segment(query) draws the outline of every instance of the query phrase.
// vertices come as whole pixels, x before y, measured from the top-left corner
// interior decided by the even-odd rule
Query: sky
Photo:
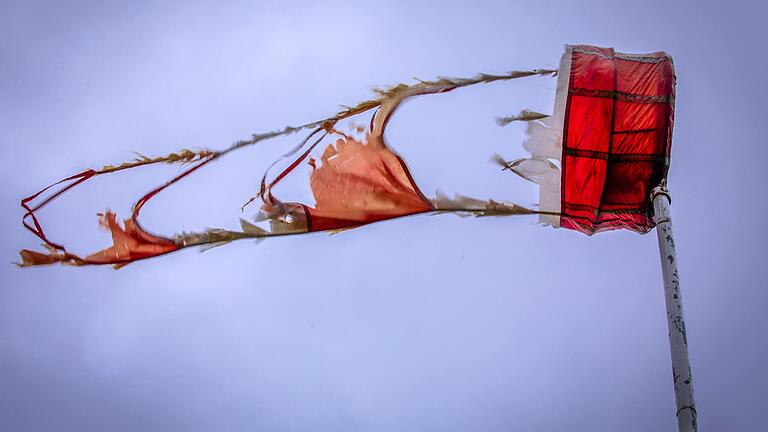
[[[0,7],[0,182],[0,231],[0,378],[0,428],[4,431],[174,430],[197,431],[673,431],[676,423],[661,274],[655,233],[610,232],[588,237],[573,231],[541,226],[531,217],[463,219],[450,215],[409,217],[344,232],[240,242],[201,253],[191,249],[122,268],[15,268],[18,250],[38,246],[36,238],[22,228],[19,200],[54,181],[88,168],[188,148],[222,148],[251,134],[322,118],[370,96],[371,87],[436,77],[556,66],[565,44],[593,44],[635,54],[664,50],[674,57],[677,76],[676,116],[669,183],[700,430],[755,430],[762,424],[768,378],[766,233],[761,225],[768,215],[764,192],[768,151],[764,122],[766,10],[759,2],[662,1],[628,2],[587,0],[580,2],[112,2],[4,1]],[[526,109],[552,112],[554,78],[533,77],[420,98],[402,106],[386,131],[389,142],[406,159],[417,183],[428,196],[439,190],[530,205],[537,201],[537,188],[488,163],[492,154],[523,158],[523,126],[497,127],[493,118]],[[237,227],[238,217],[251,217],[256,208],[238,209],[255,191],[264,168],[298,139],[291,136],[228,156],[154,199],[142,212],[143,225],[154,232],[171,233],[213,226]],[[50,236],[84,253],[109,245],[108,235],[96,229],[96,213],[108,207],[125,216],[136,197],[178,172],[178,167],[155,167],[93,180],[41,212]],[[303,198],[300,176],[280,192],[288,198]]]

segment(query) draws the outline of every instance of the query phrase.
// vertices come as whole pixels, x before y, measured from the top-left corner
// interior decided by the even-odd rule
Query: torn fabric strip
[[[527,71],[514,71],[500,75],[480,74],[472,78],[439,78],[410,85],[400,84],[384,90],[376,90],[378,97],[348,108],[328,118],[267,133],[255,134],[221,151],[202,150],[196,151],[185,150],[158,158],[141,157],[137,160],[96,170],[88,170],[54,184],[22,200],[21,205],[25,210],[24,225],[42,241],[48,253],[21,250],[22,267],[51,264],[88,265],[110,264],[116,267],[193,246],[211,247],[246,238],[258,239],[318,231],[333,231],[352,228],[378,221],[427,212],[469,214],[480,216],[495,216],[539,213],[513,204],[459,197],[427,199],[415,183],[403,159],[392,151],[384,142],[384,130],[393,113],[404,99],[421,95],[442,93],[473,85],[533,76],[553,76],[557,71],[542,69]],[[271,138],[306,131],[312,131],[288,156],[308,147],[293,163],[271,181],[267,181],[269,170],[263,176],[258,196],[263,203],[258,220],[269,220],[268,230],[241,219],[242,232],[214,228],[199,232],[185,232],[167,237],[154,234],[144,229],[138,220],[141,208],[163,190],[205,165],[229,153]],[[35,212],[78,184],[98,176],[156,163],[195,164],[171,180],[146,194],[134,206],[131,216],[121,226],[112,212],[100,216],[101,224],[111,232],[114,245],[84,257],[72,253],[47,237]],[[316,204],[312,206],[303,203],[283,202],[274,197],[272,188],[306,160],[312,167],[310,185]],[[363,141],[338,132],[334,127],[339,121],[376,108],[371,120],[371,127]],[[306,159],[325,136],[337,136],[336,142],[327,146],[319,160]],[[42,194],[61,184],[66,185],[43,200]]]

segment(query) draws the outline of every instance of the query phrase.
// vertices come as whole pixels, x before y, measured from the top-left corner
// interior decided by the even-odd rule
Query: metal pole
[[[677,410],[678,432],[697,432],[697,414],[693,394],[692,377],[688,354],[686,330],[683,313],[676,253],[669,207],[671,201],[668,190],[663,185],[653,189],[651,194],[654,210],[654,218],[657,225],[656,229],[658,237],[663,276],[673,375],[673,379]]]

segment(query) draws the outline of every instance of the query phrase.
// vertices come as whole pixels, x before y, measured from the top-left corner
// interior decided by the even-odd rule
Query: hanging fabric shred
[[[451,213],[463,216],[499,216],[538,214],[542,223],[573,229],[589,234],[606,229],[626,228],[645,233],[653,226],[647,194],[652,187],[666,180],[674,102],[674,70],[667,54],[628,55],[601,48],[585,46],[567,46],[558,70],[513,71],[502,75],[481,74],[471,78],[441,78],[375,91],[377,96],[322,120],[251,136],[223,150],[184,150],[154,159],[140,155],[135,161],[88,171],[66,178],[22,200],[24,226],[42,240],[47,253],[21,250],[22,266],[55,264],[120,266],[193,246],[214,247],[239,239],[258,239],[320,231],[334,232],[394,218],[424,213]],[[474,85],[530,76],[559,76],[553,115],[524,110],[517,115],[497,118],[497,123],[503,126],[516,121],[526,122],[528,137],[524,145],[532,157],[508,161],[497,155],[492,159],[503,168],[540,185],[540,207],[536,210],[508,203],[441,194],[430,200],[419,190],[404,160],[387,145],[384,135],[387,124],[400,104],[409,97],[446,92]],[[167,237],[149,233],[137,221],[142,207],[161,191],[222,156],[272,138],[309,131],[309,135],[282,158],[295,157],[291,164],[272,179],[269,172],[279,161],[274,162],[263,175],[258,193],[247,204],[259,198],[262,203],[256,222],[268,221],[269,229],[241,219],[242,232],[215,228],[199,232],[186,232]],[[83,258],[47,238],[36,212],[75,186],[96,177],[147,165],[158,164],[192,164],[185,170],[139,199],[121,226],[115,214],[108,211],[99,216],[101,225],[111,232],[113,245]],[[280,201],[272,189],[304,162],[311,167],[309,184],[316,204]],[[347,135],[335,129],[337,122],[374,109],[363,139]],[[311,154],[327,137],[334,138],[317,159]]]
[[[318,231],[352,227],[367,223],[413,214],[432,211],[433,207],[416,186],[403,160],[387,148],[381,138],[369,135],[365,144],[348,136],[340,139],[325,149],[320,167],[313,166],[310,178],[311,188],[316,201],[316,208],[308,208],[309,231]]]

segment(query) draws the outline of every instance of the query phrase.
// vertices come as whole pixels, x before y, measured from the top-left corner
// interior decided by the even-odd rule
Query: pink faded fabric
[[[308,207],[308,230],[313,231],[331,230],[352,227],[387,219],[434,210],[433,206],[422,194],[414,182],[403,160],[386,147],[382,139],[369,134],[365,143],[345,136],[326,148],[317,167],[317,161],[309,160],[313,167],[310,179],[311,188],[316,201],[315,208]]]

